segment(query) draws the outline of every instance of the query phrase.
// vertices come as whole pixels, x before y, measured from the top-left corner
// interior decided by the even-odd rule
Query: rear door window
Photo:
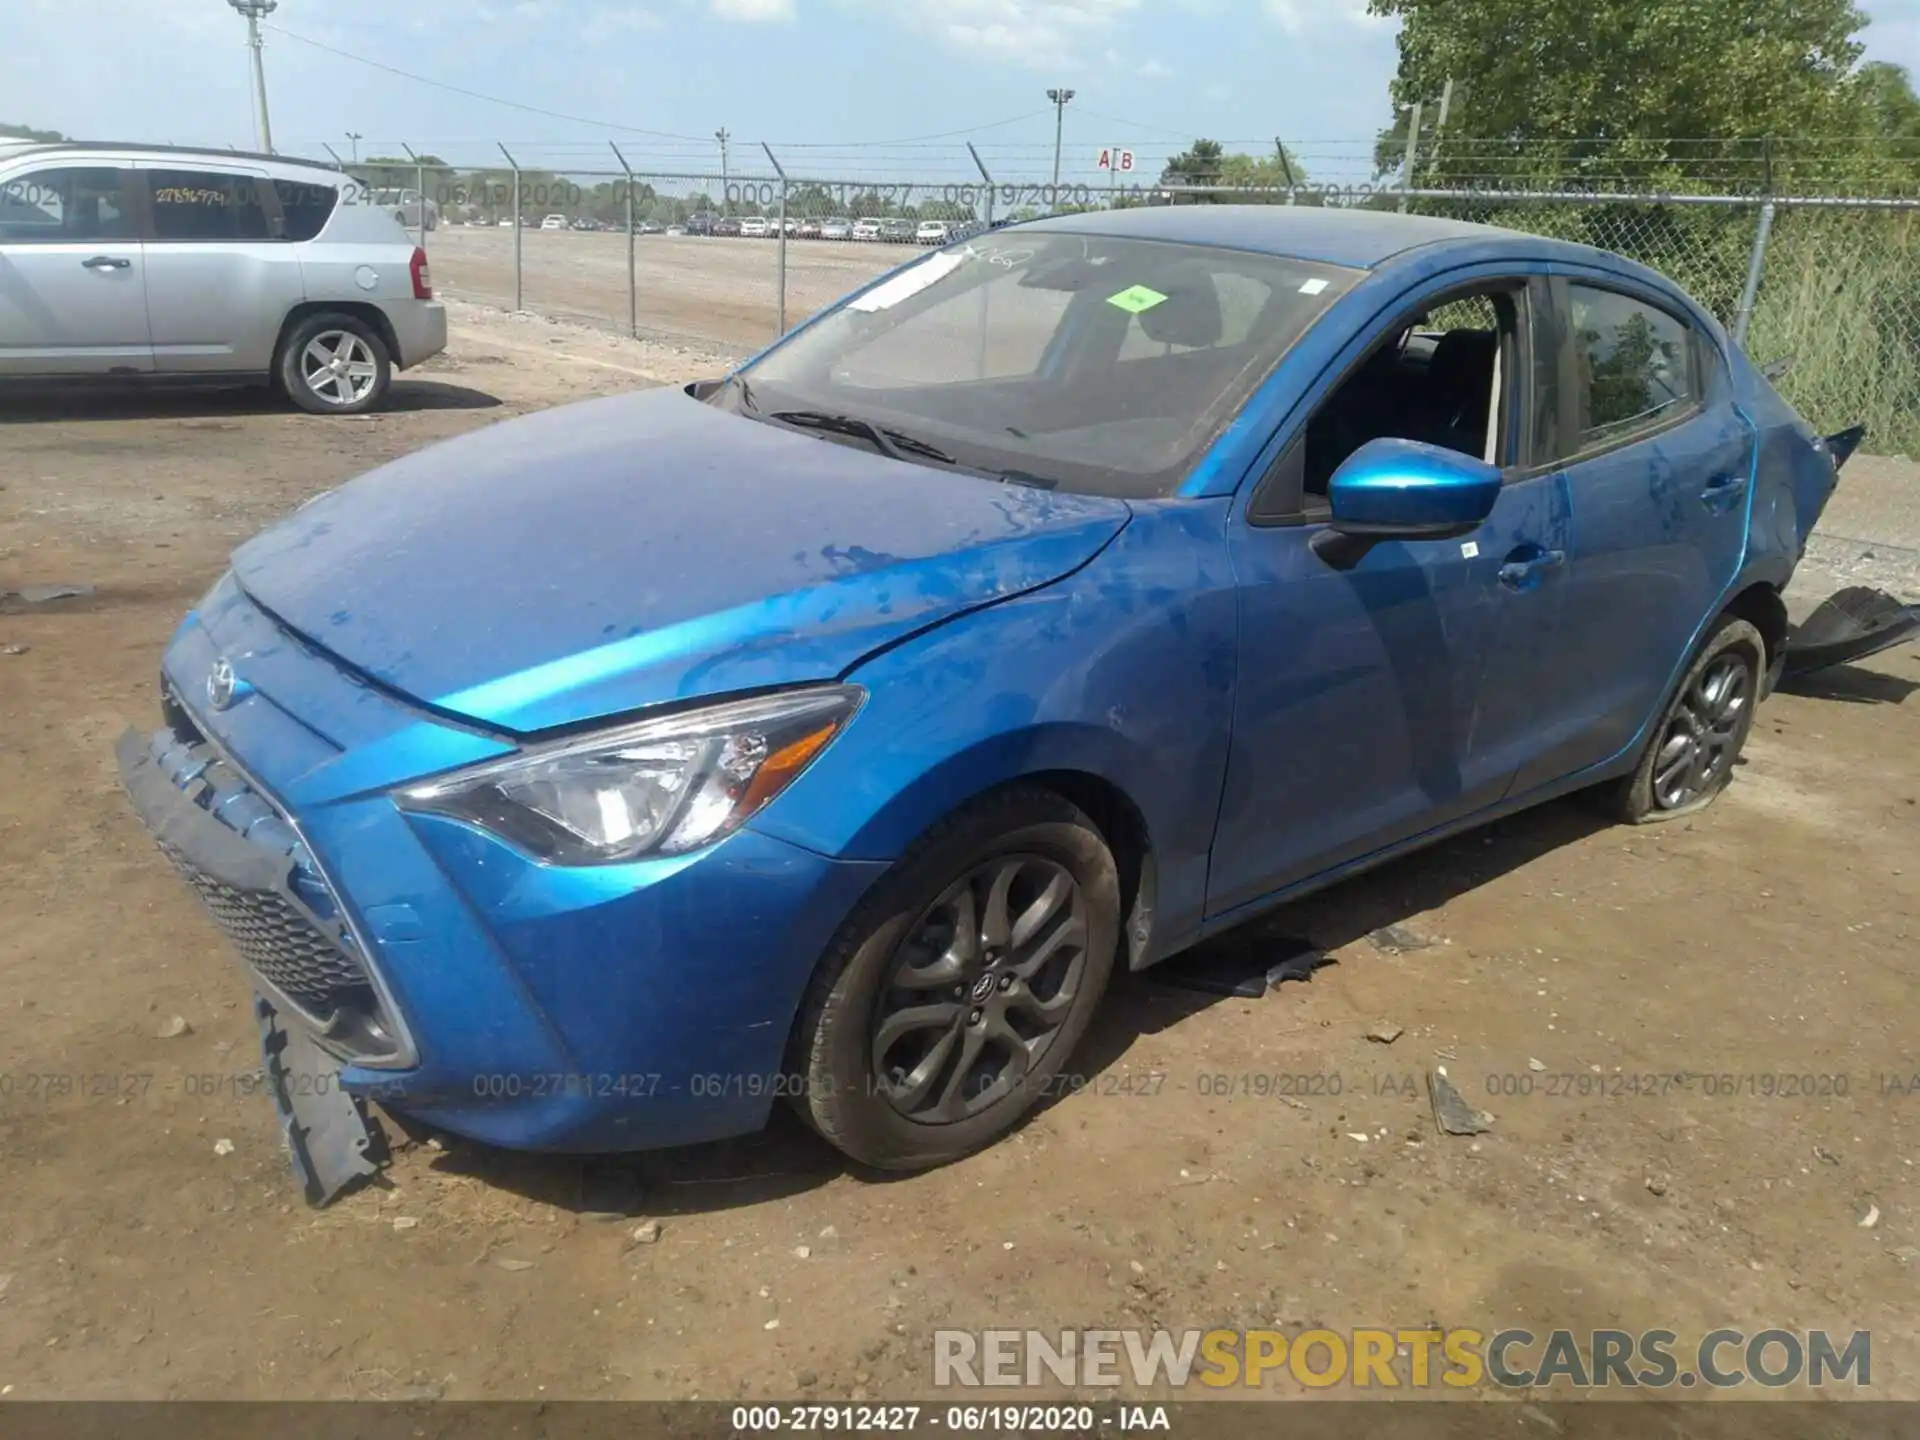
[[[1692,328],[1669,313],[1620,293],[1576,284],[1568,288],[1575,376],[1573,453],[1583,455],[1658,429],[1693,410],[1699,401]]]
[[[266,204],[266,181],[261,177],[226,172],[154,169],[146,172],[151,193],[154,237],[163,242],[252,242],[272,239]]]
[[[137,240],[137,234],[126,197],[126,171],[105,167],[55,167],[32,172],[0,182],[0,243],[78,243]]]

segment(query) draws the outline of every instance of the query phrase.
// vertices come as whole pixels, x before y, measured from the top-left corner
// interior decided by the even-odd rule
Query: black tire
[[[296,406],[311,413],[336,416],[366,413],[385,401],[392,381],[392,361],[388,347],[374,328],[354,315],[340,312],[324,312],[306,316],[292,327],[281,347],[275,373],[278,386]],[[345,356],[351,375],[315,371],[318,357],[308,355],[317,342],[323,350]],[[341,379],[352,379],[351,398],[340,400]],[[372,365],[371,377],[361,374],[360,366]],[[359,382],[370,377],[371,385],[361,391]]]
[[[1020,787],[994,793],[960,810],[923,836],[847,921],[814,975],[796,1024],[790,1061],[802,1116],[831,1144],[861,1164],[887,1170],[918,1170],[951,1161],[991,1143],[1013,1128],[1060,1071],[1084,1033],[1109,981],[1119,940],[1120,888],[1114,857],[1090,819],[1050,790]],[[998,960],[987,943],[974,944],[975,964],[965,962],[964,913],[976,914],[975,941],[984,940],[997,886],[1009,944]],[[1066,917],[1019,940],[1019,926],[1054,896],[1064,875],[1071,891],[1035,925]],[[1061,1010],[1043,1037],[1027,1037],[1043,1006]],[[952,1017],[899,1030],[899,1021],[951,1010]],[[1044,950],[1030,989],[1016,971]],[[930,956],[943,935],[947,948],[928,965],[912,965],[915,956]],[[990,1084],[986,1074],[998,1057],[1005,1065]]]
[[[1730,783],[1750,731],[1768,667],[1765,642],[1755,626],[1737,617],[1724,616],[1708,635],[1653,730],[1634,773],[1599,792],[1606,809],[1621,822],[1634,825],[1664,822],[1696,814],[1711,805]]]

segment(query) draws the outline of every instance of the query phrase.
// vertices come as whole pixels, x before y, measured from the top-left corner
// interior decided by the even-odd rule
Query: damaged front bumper
[[[378,1170],[382,1149],[360,1103],[341,1083],[341,1056],[328,1053],[318,1036],[349,1053],[399,1060],[408,1053],[325,881],[290,823],[204,740],[189,739],[168,728],[149,738],[129,729],[115,747],[121,778],[136,812],[239,952],[255,986],[254,1014],[261,1034],[264,1079],[273,1101],[296,1179],[309,1203],[320,1207]]]

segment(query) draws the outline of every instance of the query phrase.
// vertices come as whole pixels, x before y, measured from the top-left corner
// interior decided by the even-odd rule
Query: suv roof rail
[[[143,152],[174,155],[200,156],[228,160],[252,160],[313,168],[335,173],[345,173],[344,167],[331,162],[268,152],[247,151],[211,146],[191,146],[137,142],[87,141],[64,140],[24,143],[17,151],[8,147],[11,154],[71,152]]]

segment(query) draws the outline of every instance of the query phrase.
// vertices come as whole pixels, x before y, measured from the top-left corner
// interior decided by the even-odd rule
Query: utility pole
[[[719,145],[722,176],[722,194],[721,199],[723,215],[730,212],[728,197],[729,175],[729,150],[730,132],[723,127],[714,133]]]
[[[234,9],[246,18],[253,63],[254,83],[257,100],[258,139],[262,151],[271,154],[273,150],[263,59],[263,47],[259,27],[260,20],[276,10],[280,0],[228,0]]]
[[[360,133],[350,131],[345,133],[352,146],[352,160],[356,166],[359,162],[359,141],[365,137]]]
[[[1076,92],[1071,89],[1048,89],[1047,97],[1056,107],[1056,142],[1053,166],[1052,186],[1056,205],[1060,180],[1064,111],[1066,106],[1074,97]]]

